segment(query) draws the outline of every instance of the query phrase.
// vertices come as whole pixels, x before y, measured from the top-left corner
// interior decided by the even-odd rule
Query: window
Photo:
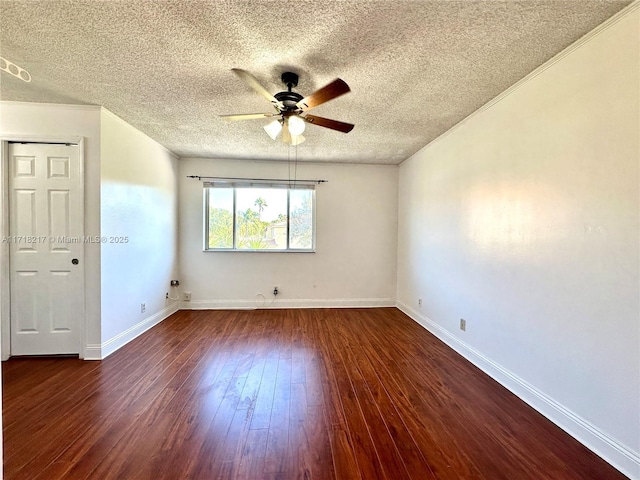
[[[205,226],[204,250],[217,251],[299,251],[310,252],[315,250],[315,192],[314,185],[303,184],[290,188],[288,184],[240,182],[208,182],[204,184]]]

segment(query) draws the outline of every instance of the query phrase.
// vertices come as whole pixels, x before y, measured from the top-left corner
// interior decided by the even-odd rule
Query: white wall
[[[41,141],[58,141],[74,138],[83,137],[84,141],[85,235],[90,236],[100,235],[100,108],[92,106],[59,105],[13,102],[0,102],[0,133],[5,140],[14,137],[36,137]],[[83,355],[101,342],[100,319],[100,244],[85,244],[85,304],[86,326]],[[5,353],[9,352],[9,339],[8,330],[3,331],[2,348]]]
[[[101,357],[105,356],[177,310],[177,303],[165,299],[171,279],[177,278],[177,158],[165,148],[110,112],[102,109],[101,120],[101,234],[106,241],[101,249],[102,281],[102,334]],[[145,303],[145,313],[141,312],[141,303]]]
[[[398,306],[633,478],[640,478],[640,431],[639,184],[640,120],[639,11],[637,3],[589,37],[544,66],[506,94],[400,165],[399,193]],[[467,332],[459,331],[459,318],[467,319]],[[417,297],[423,297],[423,308],[417,307]]]
[[[204,159],[180,159],[179,164],[179,242],[182,291],[192,291],[192,301],[183,303],[184,308],[206,308],[278,306],[360,306],[394,305],[396,283],[397,181],[398,167],[392,166],[341,165],[333,164],[298,164],[297,179],[326,179],[329,181],[316,187],[317,248],[315,253],[297,253],[203,252],[203,190],[201,181],[185,177],[189,175],[255,178],[289,178],[288,163],[277,163]],[[280,294],[272,304],[274,285],[280,286]],[[261,292],[266,298],[257,297]]]

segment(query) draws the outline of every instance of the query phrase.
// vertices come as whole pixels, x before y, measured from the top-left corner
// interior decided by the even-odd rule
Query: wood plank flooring
[[[11,359],[3,364],[3,403],[5,479],[51,480],[56,479],[245,479],[257,480],[314,479],[384,479],[601,480],[626,478],[429,334],[396,308],[376,309],[260,310],[254,311],[180,311],[101,362],[87,362],[74,359]]]

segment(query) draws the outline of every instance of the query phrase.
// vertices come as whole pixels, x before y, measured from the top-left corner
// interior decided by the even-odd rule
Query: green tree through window
[[[290,189],[279,187],[230,186],[205,188],[205,196],[207,208],[207,223],[205,243],[205,250],[239,250],[314,251],[314,190],[310,188],[300,188]]]

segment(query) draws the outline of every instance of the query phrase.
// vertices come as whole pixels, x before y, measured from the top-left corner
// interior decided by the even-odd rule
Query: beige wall
[[[187,308],[250,307],[263,306],[325,306],[394,305],[396,281],[397,181],[398,168],[394,166],[376,166],[321,164],[298,164],[297,179],[327,179],[329,181],[316,187],[317,249],[316,253],[234,252],[203,252],[203,187],[200,181],[185,177],[190,175],[256,178],[289,178],[288,163],[214,160],[210,159],[179,159],[179,233],[180,266],[183,291],[192,291],[192,302],[182,304]],[[277,300],[271,305],[273,288],[276,284],[280,290]]]
[[[177,277],[177,158],[162,146],[107,110],[101,109],[101,234],[106,240],[101,249],[101,296],[102,300],[101,317],[102,342],[99,355],[103,358],[177,309],[177,305],[164,297],[170,289],[170,280]],[[145,312],[141,311],[141,303],[145,303]]]
[[[398,297],[401,308],[577,437],[626,472],[640,477],[640,438],[639,179],[640,123],[639,10],[638,4],[536,72],[489,107],[477,113],[401,165],[399,194]],[[459,330],[460,317],[467,320],[467,332]],[[423,297],[422,309],[417,304],[417,298]]]

